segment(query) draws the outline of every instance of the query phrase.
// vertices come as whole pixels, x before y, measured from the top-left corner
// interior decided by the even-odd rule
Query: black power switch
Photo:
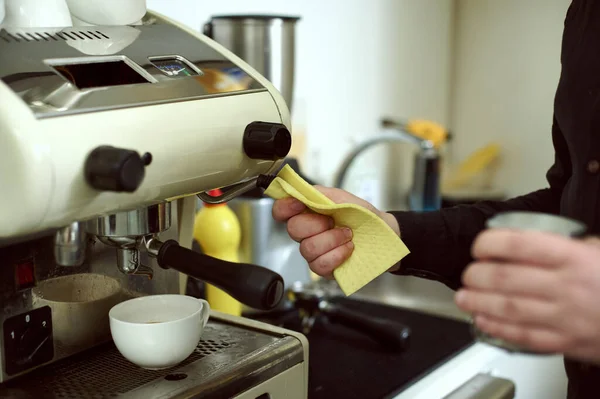
[[[274,161],[285,158],[288,154],[291,148],[292,142],[291,132],[282,124],[263,122],[253,122],[248,124],[244,132],[243,141],[243,145],[244,151],[249,158],[261,160],[270,160]]]
[[[51,309],[48,305],[40,308],[9,318],[4,321],[3,328],[4,350],[5,356],[5,370],[8,375],[14,375],[43,364],[52,360],[54,356]]]

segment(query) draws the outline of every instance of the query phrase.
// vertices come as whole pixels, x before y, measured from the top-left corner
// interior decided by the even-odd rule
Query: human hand
[[[335,228],[333,219],[327,216],[309,212],[304,204],[294,198],[290,197],[275,201],[273,208],[273,216],[275,220],[287,223],[287,231],[291,238],[300,243],[300,251],[314,273],[326,278],[332,278],[334,269],[339,266],[351,255],[354,248],[352,241],[352,231],[348,228]],[[315,188],[336,203],[351,203],[359,205],[371,211],[380,217],[399,235],[399,226],[394,216],[380,211],[366,201],[346,191],[340,189],[315,186]]]
[[[600,241],[596,239],[575,240],[551,234],[536,232],[524,232],[492,229],[484,232],[476,239],[472,249],[475,262],[468,267],[463,275],[464,288],[456,293],[456,303],[461,309],[474,315],[474,322],[480,330],[490,335],[538,352],[549,353],[562,353],[566,356],[592,362],[600,362],[600,259]]]

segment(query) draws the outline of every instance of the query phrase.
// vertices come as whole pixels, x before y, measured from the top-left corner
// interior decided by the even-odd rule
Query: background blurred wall
[[[491,141],[496,141],[503,146],[503,158],[496,184],[512,196],[529,192],[546,186],[545,173],[553,161],[553,149],[551,141],[551,131],[553,100],[560,73],[560,51],[563,22],[570,0],[457,0],[456,5],[454,56],[450,121],[452,128],[456,133],[456,139],[452,145],[452,154],[457,160],[466,157],[469,153]]]
[[[266,0],[215,2],[191,0],[148,0],[148,7],[199,30],[211,15],[231,13],[258,13],[296,15],[302,17],[297,30],[296,75],[293,116],[295,134],[305,135],[307,144],[305,168],[307,173],[324,184],[330,184],[334,173],[345,153],[349,151],[354,141],[380,132],[379,122],[383,115],[403,118],[417,116],[436,120],[442,123],[448,123],[453,7],[453,0]],[[383,198],[386,160],[388,153],[385,148],[374,148],[359,158],[347,179],[361,182],[346,187],[373,200],[377,205],[385,205]],[[409,163],[407,174],[412,174]]]
[[[489,142],[496,141],[503,147],[503,159],[495,183],[509,195],[517,195],[545,186],[545,173],[553,159],[550,131],[553,98],[560,70],[559,53],[564,16],[570,0],[292,0],[268,0],[213,2],[190,0],[148,0],[148,6],[199,30],[211,15],[229,13],[259,13],[296,15],[301,17],[297,32],[296,80],[293,116],[295,133],[306,145],[304,168],[309,175],[323,184],[330,184],[342,158],[355,142],[380,132],[379,121],[384,116],[398,118],[426,118],[448,125],[454,133],[454,139],[448,149],[446,160],[454,164]],[[357,159],[344,187],[384,207],[403,207],[401,195],[407,190],[412,173],[412,149],[406,145],[395,145],[387,148],[375,147]]]

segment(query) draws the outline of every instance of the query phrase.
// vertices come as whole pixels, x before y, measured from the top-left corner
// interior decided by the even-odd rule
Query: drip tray
[[[153,371],[142,369],[126,360],[111,342],[39,369],[16,380],[0,385],[0,398],[78,399],[135,398],[222,398],[234,396],[273,377],[303,361],[303,352],[301,344],[296,338],[251,329],[241,326],[211,319],[206,327],[201,340],[193,354],[180,364],[172,369]]]

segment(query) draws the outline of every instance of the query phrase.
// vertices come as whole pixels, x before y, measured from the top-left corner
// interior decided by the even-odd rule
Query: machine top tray
[[[0,28],[0,79],[28,105],[37,118],[43,118],[168,103],[267,90],[243,69],[203,41],[175,25],[157,23],[140,26],[97,26],[89,29],[77,28],[48,29],[24,28]],[[222,79],[235,81],[239,84],[221,84]]]

